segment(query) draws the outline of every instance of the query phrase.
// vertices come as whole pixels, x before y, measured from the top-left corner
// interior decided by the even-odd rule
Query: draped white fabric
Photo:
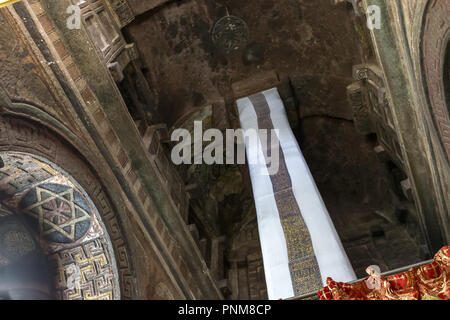
[[[278,137],[284,156],[287,168],[292,181],[292,189],[311,237],[313,247],[320,270],[322,281],[326,286],[326,278],[331,277],[337,281],[349,282],[357,278],[344,250],[341,242],[315,183],[295,137],[290,127],[283,103],[276,88],[262,92],[269,105],[273,127],[278,130]],[[269,299],[283,299],[293,297],[294,293],[289,267],[288,253],[284,233],[275,199],[271,180],[264,162],[264,156],[260,143],[255,145],[246,140],[246,151],[248,159],[253,191],[258,219],[258,224],[266,278]],[[258,130],[258,119],[250,98],[242,98],[237,101],[241,126],[245,130],[251,129]],[[262,160],[259,164],[254,158]]]

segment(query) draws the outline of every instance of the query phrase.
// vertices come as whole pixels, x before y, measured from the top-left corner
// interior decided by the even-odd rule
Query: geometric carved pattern
[[[117,289],[114,284],[115,280],[113,265],[110,257],[105,247],[105,240],[100,238],[71,249],[60,251],[52,257],[56,268],[64,271],[64,274],[59,272],[57,282],[57,294],[61,299],[68,300],[112,300],[117,298]]]
[[[431,108],[433,119],[438,131],[442,145],[449,161],[450,161],[450,112],[446,100],[450,94],[445,92],[444,75],[444,67],[449,61],[445,62],[446,54],[450,37],[450,8],[448,0],[430,0],[427,5],[425,13],[425,19],[422,34],[421,52],[423,64],[422,65],[424,77],[425,88]],[[448,78],[445,80],[450,82]]]
[[[55,281],[57,297],[63,299],[109,300],[120,298],[118,280],[112,248],[100,221],[96,215],[85,192],[77,187],[75,182],[52,165],[29,155],[8,152],[0,154],[6,166],[0,169],[0,189],[10,192],[7,199],[2,199],[28,222],[29,226],[40,236],[41,245],[49,255],[49,260],[53,262],[56,277]],[[1,263],[5,264],[16,256],[21,256],[34,249],[34,243],[28,235],[17,228],[9,227],[4,232],[0,232]],[[20,188],[11,188],[10,184],[15,182],[14,177],[28,183],[22,183]],[[2,215],[8,217],[8,210],[2,206]],[[105,198],[100,202],[106,206]],[[41,178],[36,180],[33,174]]]
[[[50,167],[36,160],[20,155],[12,155],[4,154],[3,159],[5,166],[0,169],[0,191],[8,195],[16,194],[18,192],[22,191],[27,188],[32,184],[43,181],[57,174],[57,172]]]
[[[38,226],[39,232],[46,240],[57,243],[70,243],[75,242],[82,238],[88,231],[91,224],[92,213],[86,201],[80,193],[72,188],[67,186],[56,184],[43,184],[29,191],[22,200],[20,208],[31,216],[31,224]]]
[[[0,121],[0,145],[11,146],[23,148],[25,152],[30,146],[48,159],[56,159],[56,141],[50,137],[49,131],[41,127],[37,127],[25,121],[13,118],[5,118]]]
[[[136,294],[133,272],[132,259],[130,259],[127,240],[122,231],[122,224],[116,210],[112,205],[109,197],[108,186],[104,186],[72,145],[61,137],[41,124],[21,118],[4,115],[0,120],[0,150],[2,159],[5,160],[5,155],[13,154],[17,158],[20,152],[36,155],[43,158],[69,172],[73,177],[84,189],[89,196],[98,211],[105,226],[112,244],[110,251],[112,255],[114,250],[117,266],[116,280],[120,280],[120,286],[116,283],[116,290],[120,289],[113,299],[133,299]],[[42,162],[40,157],[37,161],[46,164],[48,161]],[[52,167],[48,166],[45,170]]]
[[[215,45],[221,50],[226,53],[229,53],[236,50],[240,49],[248,40],[249,36],[249,32],[247,24],[240,18],[231,15],[227,15],[216,22],[213,28],[212,33],[212,39]]]

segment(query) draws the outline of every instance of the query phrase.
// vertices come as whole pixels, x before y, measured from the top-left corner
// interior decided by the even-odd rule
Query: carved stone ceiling
[[[306,78],[307,81],[300,81],[302,92],[307,92],[312,105],[307,108],[318,108],[317,112],[344,115],[349,114],[345,98],[345,86],[350,83],[352,65],[360,62],[357,37],[349,15],[352,11],[344,6],[333,6],[329,0],[314,1],[296,0],[262,0],[250,1],[232,0],[226,1],[187,0],[174,3],[169,3],[155,10],[137,17],[124,31],[129,42],[136,42],[147,70],[146,75],[159,100],[160,111],[164,114],[169,127],[181,117],[193,109],[214,103],[230,93],[230,83],[245,79],[263,71],[274,70],[282,77]],[[248,27],[248,42],[240,49],[227,54],[215,46],[211,33],[214,24],[229,13],[242,19]]]

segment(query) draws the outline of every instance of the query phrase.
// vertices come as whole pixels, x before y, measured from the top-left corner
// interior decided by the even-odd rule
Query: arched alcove
[[[55,292],[55,297],[59,299],[105,299],[110,300],[120,298],[117,269],[114,254],[110,240],[97,209],[83,188],[70,176],[54,164],[43,158],[24,153],[12,152],[0,152],[4,165],[0,170],[0,191],[2,204],[13,210],[36,235],[40,247],[47,256],[53,269]]]
[[[117,210],[109,196],[110,190],[104,187],[96,173],[85,159],[71,144],[45,126],[30,120],[4,115],[0,120],[0,156],[3,161],[3,166],[0,170],[0,203],[14,214],[33,235],[38,246],[47,259],[52,280],[52,298],[69,300],[76,299],[86,300],[95,299],[132,299],[135,295],[131,261],[126,239],[122,233],[122,224]]]

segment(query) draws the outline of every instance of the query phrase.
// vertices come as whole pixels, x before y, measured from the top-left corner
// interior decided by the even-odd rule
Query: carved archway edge
[[[423,152],[430,155],[430,167],[436,189],[437,206],[441,217],[440,223],[446,239],[450,239],[450,230],[447,222],[449,218],[448,214],[450,206],[450,201],[448,196],[450,191],[448,182],[450,177],[450,167],[449,154],[444,145],[436,120],[430,99],[429,92],[427,86],[427,78],[425,74],[423,44],[427,19],[429,15],[429,8],[435,4],[436,0],[416,0],[416,4],[412,14],[411,22],[410,51],[412,60],[414,89],[417,100],[417,107],[418,117],[424,120],[424,125],[423,130],[425,130],[424,138],[429,145],[428,152]],[[444,33],[435,31],[435,37],[442,37]],[[447,19],[447,31],[450,26]]]
[[[125,235],[122,221],[115,206],[111,200],[111,191],[102,182],[95,167],[87,159],[91,158],[88,151],[79,138],[60,122],[38,108],[30,104],[15,103],[1,99],[0,134],[0,152],[14,151],[23,152],[42,157],[52,162],[70,174],[85,190],[97,208],[108,233],[113,247],[119,278],[120,291],[122,299],[133,299],[137,297],[134,270],[127,239]]]
[[[447,163],[450,164],[450,115],[447,108],[443,78],[443,69],[445,57],[445,52],[450,36],[450,18],[447,14],[449,10],[445,10],[446,0],[428,0],[423,8],[422,17],[419,34],[420,70],[426,99],[434,125],[438,133],[440,142],[447,159]]]

